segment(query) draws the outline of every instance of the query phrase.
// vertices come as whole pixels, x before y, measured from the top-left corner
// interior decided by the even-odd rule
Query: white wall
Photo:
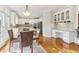
[[[43,18],[42,16],[43,22],[43,36],[47,37],[51,37],[51,32],[52,34],[51,27],[52,29],[51,22],[51,12],[50,11],[46,11],[44,12],[43,13]]]

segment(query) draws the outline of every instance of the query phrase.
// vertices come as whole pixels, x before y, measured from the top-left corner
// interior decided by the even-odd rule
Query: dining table
[[[33,38],[35,38],[39,36],[40,29],[38,28],[35,29],[33,28],[21,27],[19,29],[19,35],[20,33],[21,32],[25,32],[32,31],[35,32],[33,33],[37,35],[33,35]]]

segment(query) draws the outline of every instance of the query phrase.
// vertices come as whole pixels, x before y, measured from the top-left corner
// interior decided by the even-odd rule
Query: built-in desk
[[[61,30],[53,29],[52,32],[52,36],[55,37],[59,37],[63,39],[64,41],[68,43],[76,41],[75,40],[76,35],[75,37],[76,34],[74,30]]]

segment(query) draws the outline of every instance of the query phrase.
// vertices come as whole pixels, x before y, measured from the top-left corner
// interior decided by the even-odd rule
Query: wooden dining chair
[[[30,31],[26,32],[20,32],[21,38],[21,53],[23,53],[23,47],[25,47],[30,46],[31,52],[32,54],[33,52],[33,31]]]
[[[20,42],[17,36],[17,38],[14,38],[13,34],[13,30],[11,29],[12,30],[8,30],[8,32],[10,40],[9,51],[9,53],[11,49],[11,45],[13,48],[13,43]]]

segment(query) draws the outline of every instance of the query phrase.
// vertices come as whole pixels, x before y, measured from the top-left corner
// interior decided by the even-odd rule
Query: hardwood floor
[[[47,53],[78,53],[79,52],[79,46],[76,44],[72,42],[72,43],[69,44],[64,42],[62,39],[58,38],[56,39],[56,38],[54,38],[52,37],[52,38],[43,37],[43,36],[41,36],[39,37],[39,43],[47,51]],[[7,44],[4,47],[0,48],[0,53],[5,53],[9,51],[9,45],[10,45],[10,42],[8,41]],[[57,39],[58,39],[58,40]]]
[[[9,50],[10,41],[8,40],[5,45],[1,48],[0,49],[0,53],[7,53]]]
[[[79,46],[77,44],[73,43],[73,42],[69,44],[64,42],[64,41],[59,38],[56,42],[55,39],[56,38],[46,38],[42,36],[39,38],[39,42],[45,50],[49,53],[56,53],[60,52],[65,53],[78,53],[79,51]]]

